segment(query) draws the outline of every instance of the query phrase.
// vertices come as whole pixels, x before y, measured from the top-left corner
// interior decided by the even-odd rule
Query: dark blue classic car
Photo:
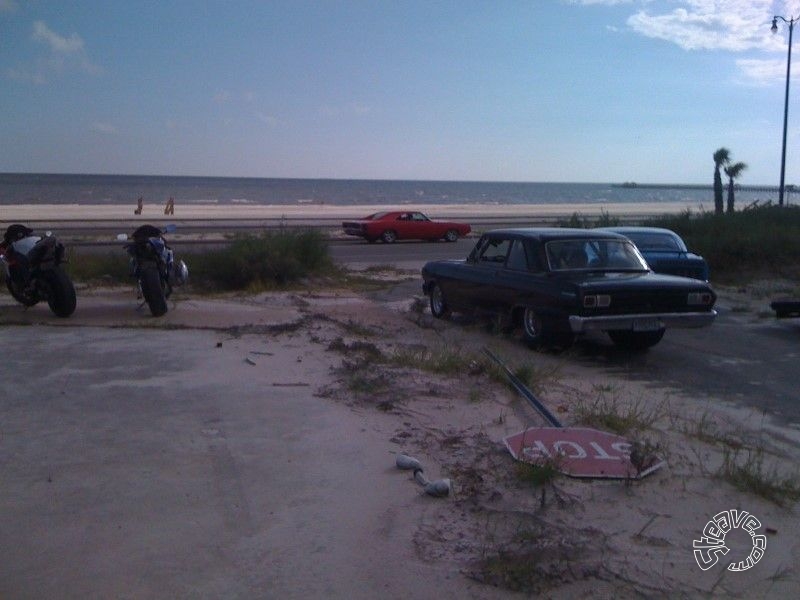
[[[695,278],[705,281],[709,281],[709,267],[703,257],[690,252],[683,240],[679,235],[669,229],[653,227],[622,226],[616,227],[602,228],[602,230],[620,233],[632,240],[644,257],[651,269],[656,272]]]
[[[567,347],[580,334],[592,330],[606,331],[616,345],[639,350],[653,346],[661,340],[667,327],[706,327],[714,321],[716,294],[708,283],[690,278],[657,274],[651,271],[635,245],[624,235],[594,229],[531,228],[495,230],[485,233],[465,260],[444,260],[428,262],[422,269],[424,293],[429,296],[431,312],[435,317],[444,318],[451,312],[486,312],[496,315],[504,326],[521,325],[525,340],[533,347],[544,345]]]

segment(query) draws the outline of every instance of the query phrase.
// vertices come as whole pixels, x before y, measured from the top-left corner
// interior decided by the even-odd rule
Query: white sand
[[[141,215],[134,215],[135,205],[99,205],[77,204],[9,205],[0,207],[0,222],[47,220],[121,220],[142,221],[155,219],[184,220],[251,219],[326,219],[359,218],[375,212],[396,209],[420,211],[432,218],[466,218],[484,216],[558,216],[579,213],[584,216],[599,216],[603,211],[612,215],[642,215],[677,214],[688,210],[695,213],[714,209],[709,205],[701,205],[678,202],[663,203],[610,203],[606,204],[588,203],[515,205],[509,204],[405,204],[397,206],[377,205],[338,206],[322,204],[284,205],[176,204],[174,215],[168,217],[163,215],[163,205],[145,204]]]

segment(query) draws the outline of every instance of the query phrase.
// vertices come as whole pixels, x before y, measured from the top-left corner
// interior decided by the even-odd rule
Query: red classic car
[[[471,230],[468,224],[451,222],[435,221],[431,220],[421,212],[407,211],[386,211],[372,214],[360,220],[342,222],[345,234],[364,238],[369,242],[373,242],[379,239],[386,243],[391,243],[397,240],[410,239],[434,241],[440,239],[450,242],[454,242],[461,236],[467,235]]]

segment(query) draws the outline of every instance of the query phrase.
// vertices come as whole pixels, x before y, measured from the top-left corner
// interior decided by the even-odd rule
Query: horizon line
[[[454,183],[519,184],[560,184],[583,185],[608,185],[633,189],[639,188],[708,189],[713,189],[713,184],[697,183],[642,183],[632,180],[618,181],[583,181],[509,180],[457,179],[375,178],[343,177],[301,177],[267,176],[205,175],[179,175],[132,173],[94,173],[15,171],[0,171],[0,177],[7,176],[42,176],[83,177],[141,177],[164,178],[225,179],[252,179],[302,181],[345,181]],[[756,191],[778,191],[781,186],[772,184],[735,184],[735,189],[745,191],[752,189]],[[783,188],[794,190],[797,186],[793,184],[785,184]],[[724,183],[723,187],[727,189],[729,184]]]

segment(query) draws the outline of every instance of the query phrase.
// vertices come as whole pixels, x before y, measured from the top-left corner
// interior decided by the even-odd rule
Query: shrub
[[[558,227],[579,228],[610,227],[620,225],[621,221],[619,217],[615,217],[611,215],[605,209],[601,209],[600,217],[592,218],[583,216],[579,213],[575,212],[566,220],[558,220]]]
[[[213,287],[228,290],[268,287],[290,283],[307,276],[329,270],[332,266],[326,239],[319,231],[311,229],[295,230],[282,229],[265,232],[258,236],[244,235],[237,236],[230,245],[223,249],[204,252],[193,257],[191,267],[192,281]]]
[[[691,251],[702,255],[709,263],[713,277],[729,278],[747,271],[766,271],[773,274],[790,275],[797,272],[800,267],[800,207],[781,207],[768,205],[725,214],[703,213],[693,217],[689,211],[676,215],[666,215],[648,220],[644,225],[669,228],[682,236]]]
[[[120,250],[115,253],[99,254],[94,254],[87,252],[83,253],[70,249],[66,269],[70,277],[75,281],[82,281],[86,282],[102,280],[107,282],[120,283],[131,282],[131,277],[129,271],[129,260],[127,254]]]

